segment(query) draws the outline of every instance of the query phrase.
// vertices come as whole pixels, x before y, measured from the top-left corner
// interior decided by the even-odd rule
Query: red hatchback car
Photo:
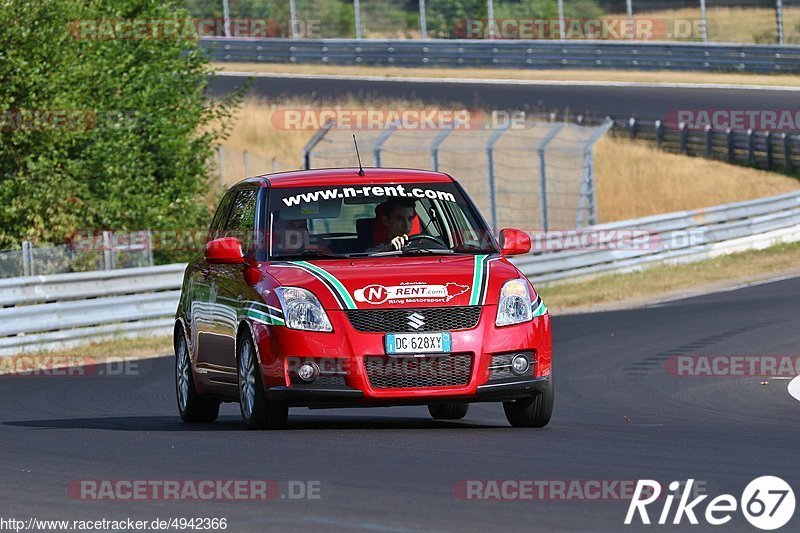
[[[418,170],[373,168],[312,170],[273,174],[242,181],[226,192],[212,221],[205,253],[192,260],[186,269],[174,332],[178,408],[184,422],[210,422],[217,418],[221,402],[239,402],[244,421],[250,428],[276,428],[286,425],[289,407],[344,407],[426,405],[434,419],[459,419],[466,416],[470,402],[500,401],[512,426],[543,427],[550,419],[554,401],[549,313],[532,285],[506,257],[531,251],[529,235],[511,228],[500,231],[500,245],[463,188],[447,174]]]

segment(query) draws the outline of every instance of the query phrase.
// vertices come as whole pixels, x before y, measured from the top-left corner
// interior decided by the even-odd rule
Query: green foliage
[[[173,34],[165,38],[114,39],[111,27],[93,26],[91,21],[114,19],[165,20],[190,16],[171,2],[151,0],[38,0],[34,2],[0,1],[0,157],[0,248],[17,247],[22,239],[41,243],[62,241],[78,230],[186,229],[207,225],[208,214],[205,193],[213,143],[227,132],[210,130],[210,123],[219,119],[225,124],[236,99],[208,105],[203,94],[210,77],[207,62],[192,39]],[[20,117],[39,113],[43,118],[32,123],[20,123]],[[68,126],[54,122],[52,116],[68,116]],[[96,28],[95,39],[87,28]]]
[[[483,0],[430,0],[426,3],[427,9],[427,24],[430,37],[445,38],[454,37],[460,28],[464,26],[464,19],[487,19],[487,2]]]

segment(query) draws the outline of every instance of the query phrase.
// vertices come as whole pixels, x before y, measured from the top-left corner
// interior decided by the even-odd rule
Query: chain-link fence
[[[399,39],[436,38],[496,39],[630,40],[641,41],[698,41],[743,43],[800,44],[800,0],[464,0],[460,2],[397,2],[383,0],[186,0],[186,6],[197,19],[198,33],[203,36],[309,39],[332,38]]]
[[[108,231],[87,235],[82,235],[70,244],[42,246],[34,246],[30,241],[22,241],[22,249],[0,251],[0,278],[40,275],[74,272],[153,266],[153,249],[151,231],[115,233]]]
[[[268,157],[246,150],[239,150],[219,145],[215,148],[215,157],[212,167],[218,176],[219,182],[222,187],[228,187],[247,177],[257,176],[268,173],[296,169],[295,164],[290,165],[279,161],[273,157]]]
[[[424,130],[393,127],[380,130],[362,130],[355,133],[365,166],[435,169],[450,174],[462,184],[495,231],[507,226],[528,229],[569,229],[596,223],[593,145],[612,127],[610,122],[594,127],[554,122],[529,122],[513,124],[509,122],[498,127],[475,129],[462,129],[456,124],[449,128]],[[338,129],[330,122],[306,146],[303,156],[306,168],[357,166],[351,129]]]

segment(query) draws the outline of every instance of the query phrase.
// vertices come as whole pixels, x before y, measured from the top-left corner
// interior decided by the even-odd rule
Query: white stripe
[[[396,76],[309,74],[226,71],[218,71],[216,75],[226,77],[248,77],[280,79],[360,81],[391,82],[408,82],[439,85],[444,84],[514,85],[523,86],[541,86],[572,87],[576,86],[593,87],[666,88],[721,90],[740,90],[800,92],[800,86],[709,83],[650,82],[600,81],[576,80],[535,80],[496,78],[445,78],[423,77],[402,77]]]
[[[791,396],[800,401],[800,376],[796,376],[789,384],[788,387],[788,391]]]

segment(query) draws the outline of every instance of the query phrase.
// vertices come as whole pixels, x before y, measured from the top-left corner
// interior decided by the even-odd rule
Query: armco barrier
[[[89,341],[132,336],[170,334],[173,325],[185,264],[160,266],[4,279],[0,280],[0,356],[33,351],[68,347]]]
[[[237,62],[388,66],[409,67],[476,67],[554,69],[611,69],[709,71],[732,71],[766,73],[800,73],[800,46],[788,46],[748,44],[600,41],[508,40],[479,40],[439,39],[433,40],[271,39],[210,37],[200,39],[200,46],[215,61]]]
[[[62,347],[118,336],[138,336],[152,334],[169,334],[173,325],[185,263],[161,266],[0,280],[0,326],[0,356]],[[645,249],[564,249],[533,253],[513,259],[514,263],[536,283],[546,283],[616,272],[640,270],[654,264],[690,262],[744,250],[764,248],[777,243],[800,241],[800,191],[773,197],[690,211],[678,212],[582,228],[581,232],[610,232],[616,230],[639,230],[647,233],[659,245]]]
[[[606,247],[601,249],[562,249],[531,254],[514,259],[514,263],[529,277],[536,282],[550,282],[600,274],[640,270],[654,263],[697,261],[726,253],[767,247],[782,242],[800,241],[800,191],[778,196],[699,209],[593,226],[584,230],[598,233],[616,230],[641,230],[649,234],[650,241],[657,244],[643,249],[631,249]]]

